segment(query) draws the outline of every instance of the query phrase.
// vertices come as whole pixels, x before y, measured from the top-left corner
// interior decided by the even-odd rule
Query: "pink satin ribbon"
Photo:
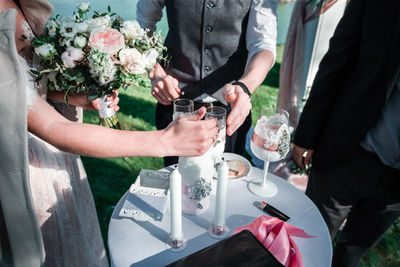
[[[276,151],[278,147],[276,144],[275,146],[275,144],[268,147],[265,147],[266,141],[267,140],[258,135],[254,132],[253,133],[251,140],[251,141],[259,147],[264,150],[271,151]]]
[[[184,195],[188,195],[189,193],[189,188],[192,186],[188,186],[184,184],[182,184],[182,192]]]
[[[302,230],[291,225],[275,217],[263,215],[258,218],[251,224],[235,229],[234,234],[246,229],[252,232],[255,237],[273,254],[276,259],[286,267],[303,267],[303,261],[299,249],[291,237],[292,236],[307,238],[316,237],[309,235]]]

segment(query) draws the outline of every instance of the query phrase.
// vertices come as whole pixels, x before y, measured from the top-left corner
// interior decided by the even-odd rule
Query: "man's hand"
[[[151,81],[152,85],[152,94],[157,100],[159,102],[164,105],[170,105],[173,100],[177,99],[180,95],[180,91],[178,87],[178,80],[170,75],[167,75],[165,71],[162,66],[157,62],[153,70],[149,72],[149,77]]]
[[[226,84],[223,89],[222,94],[225,100],[231,104],[232,110],[229,115],[227,119],[227,134],[230,136],[240,127],[248,115],[252,107],[249,96],[246,94],[240,86],[230,84]]]
[[[294,145],[292,150],[293,152],[293,158],[299,167],[303,169],[307,169],[306,168],[311,162],[314,150],[312,149],[307,149]]]

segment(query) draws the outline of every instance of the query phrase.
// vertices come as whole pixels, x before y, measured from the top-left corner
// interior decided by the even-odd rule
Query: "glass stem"
[[[267,176],[269,164],[269,161],[264,161],[264,169],[263,178],[261,186],[264,187],[268,186],[266,185],[267,183]]]

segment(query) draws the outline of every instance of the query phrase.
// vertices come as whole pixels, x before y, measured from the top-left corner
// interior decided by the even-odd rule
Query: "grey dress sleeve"
[[[15,9],[0,11],[0,70],[0,122],[0,223],[0,266],[42,266],[44,261],[44,248],[41,234],[31,196],[28,173],[27,119],[25,83],[22,75],[15,43],[15,23],[17,13]]]

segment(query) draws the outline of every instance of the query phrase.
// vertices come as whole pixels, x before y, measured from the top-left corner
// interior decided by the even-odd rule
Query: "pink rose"
[[[125,47],[124,36],[118,30],[114,29],[104,29],[96,31],[95,31],[91,33],[89,40],[89,46],[93,49],[97,49],[104,52],[109,54],[110,55],[114,55],[121,49]]]

